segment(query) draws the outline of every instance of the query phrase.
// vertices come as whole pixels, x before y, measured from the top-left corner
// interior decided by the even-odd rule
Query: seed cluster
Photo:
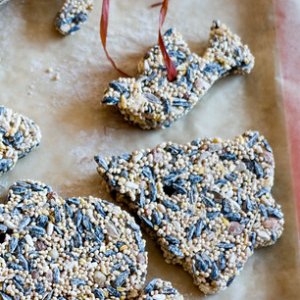
[[[91,197],[87,198],[70,198],[62,199],[48,186],[39,182],[28,180],[17,182],[9,189],[8,202],[0,205],[0,294],[3,300],[26,300],[51,299],[55,300],[74,299],[130,299],[137,296],[137,291],[141,289],[145,279],[147,267],[147,254],[139,227],[131,216],[120,208],[106,201]]]
[[[145,287],[140,295],[137,299],[138,300],[184,300],[183,296],[174,288],[172,286],[170,282],[161,280],[161,279],[156,278],[156,279],[151,280]]]
[[[197,140],[181,145],[169,142],[158,145],[155,149],[140,150],[129,154],[104,158],[99,155],[94,157],[98,165],[97,170],[109,187],[117,196],[117,200],[128,203],[129,207],[139,216],[148,232],[159,244],[168,263],[181,264],[192,276],[196,285],[206,294],[215,293],[227,287],[239,273],[255,248],[274,244],[283,231],[283,215],[279,204],[275,202],[271,194],[274,175],[274,163],[272,150],[266,139],[257,132],[248,131],[243,135],[231,140],[224,141],[218,138]]]
[[[38,147],[41,139],[41,133],[39,128],[33,121],[22,115],[14,112],[10,109],[0,106],[0,175],[13,169],[18,159],[19,159],[25,156],[35,148]]]
[[[63,35],[68,35],[72,34],[80,29],[83,23],[87,22],[88,14],[92,11],[93,7],[94,0],[64,0],[63,6],[57,14],[54,21],[55,28]],[[10,0],[0,0],[0,6],[4,4]]]
[[[247,74],[251,71],[254,65],[254,58],[250,52],[247,45],[243,45],[239,37],[231,33],[225,25],[220,25],[219,21],[214,21],[211,29],[210,36],[209,45],[203,57],[191,52],[181,35],[175,29],[171,29],[166,32],[163,37],[166,48],[177,69],[178,75],[176,80],[172,82],[167,81],[167,74],[162,54],[158,45],[154,46],[144,57],[138,67],[139,74],[137,78],[120,78],[116,81],[111,82],[108,89],[105,92],[102,104],[115,106],[123,114],[125,119],[139,126],[143,129],[165,128],[170,126],[173,122],[189,112],[194,106],[205,94],[215,81],[232,73]]]
[[[54,22],[55,24],[55,28],[63,35],[69,35],[79,30],[84,22],[86,22],[89,14],[93,7],[94,0],[64,0],[64,3],[62,7],[59,12],[58,12]]]
[[[10,0],[0,0],[0,5],[1,5],[9,1]]]

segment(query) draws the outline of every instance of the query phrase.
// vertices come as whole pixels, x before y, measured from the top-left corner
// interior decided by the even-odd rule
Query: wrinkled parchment
[[[273,195],[282,206],[286,219],[285,231],[281,239],[274,246],[256,251],[246,265],[245,269],[228,290],[209,298],[226,300],[253,299],[297,299],[300,293],[296,223],[284,118],[272,1],[206,0],[202,1],[192,0],[188,1],[172,0],[164,28],[175,27],[180,31],[193,51],[201,54],[205,49],[212,20],[219,19],[228,25],[234,33],[238,33],[249,46],[256,58],[256,65],[250,76],[232,76],[219,81],[190,113],[164,131],[143,131],[126,123],[113,109],[101,108],[99,104],[104,89],[108,82],[119,76],[106,59],[99,38],[99,23],[101,3],[97,3],[86,25],[73,36],[62,38],[53,28],[53,19],[61,4],[58,0],[14,0],[0,9],[0,103],[35,120],[41,127],[43,138],[40,148],[21,160],[13,171],[0,178],[0,191],[2,195],[10,184],[19,179],[33,178],[49,184],[63,197],[93,195],[111,200],[110,195],[101,187],[92,156],[97,153],[104,155],[119,154],[142,148],[150,148],[163,141],[169,140],[182,143],[206,136],[217,136],[230,139],[249,129],[258,130],[266,137],[274,150],[276,162],[276,173]],[[111,1],[108,48],[120,68],[131,74],[136,75],[136,65],[147,49],[157,41],[158,21],[158,8],[149,9],[150,1]],[[189,300],[204,299],[203,294],[192,284],[192,278],[179,267],[166,264],[154,243],[148,239],[149,263],[148,280],[158,276],[172,281],[174,286]]]

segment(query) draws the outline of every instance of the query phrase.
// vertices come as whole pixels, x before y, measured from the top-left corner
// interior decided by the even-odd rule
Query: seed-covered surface
[[[171,283],[167,281],[164,281],[158,278],[151,280],[145,287],[142,291],[140,295],[136,300],[184,300],[184,297],[174,288],[173,288]]]
[[[48,186],[39,182],[27,180],[15,183],[9,190],[7,203],[0,206],[0,294],[4,300],[41,299],[67,300],[84,299],[130,299],[136,297],[144,284],[147,266],[147,254],[145,250],[145,242],[142,237],[139,227],[131,216],[117,206],[104,200],[91,197],[87,198],[70,198],[62,199]]]
[[[25,156],[35,148],[38,147],[41,139],[41,133],[39,128],[33,121],[22,115],[14,112],[10,109],[0,106],[0,175],[6,172],[11,170],[16,164],[17,160]]]
[[[64,0],[64,4],[58,13],[54,21],[55,27],[62,35],[68,35],[73,33],[77,31],[81,28],[82,24],[87,21],[88,15],[91,11],[93,7],[94,0]]]
[[[218,138],[197,140],[181,145],[169,142],[158,145],[155,149],[135,151],[131,154],[103,158],[99,155],[95,156],[98,171],[118,200],[128,203],[129,207],[140,217],[144,226],[160,246],[167,262],[180,265],[193,276],[196,285],[205,293],[210,294],[226,288],[240,272],[255,248],[267,246],[275,243],[282,233],[284,220],[280,205],[275,202],[271,194],[274,175],[274,159],[272,150],[266,139],[257,132],[250,131],[232,140],[224,141]]]
[[[112,81],[106,91],[102,100],[102,104],[115,106],[123,114],[125,119],[145,129],[165,128],[182,116],[190,111],[193,107],[205,94],[215,81],[232,73],[243,74],[249,74],[254,65],[254,58],[250,52],[247,45],[242,44],[240,38],[229,31],[226,26],[214,21],[211,29],[210,36],[209,45],[203,57],[191,52],[179,32],[174,29],[170,29],[165,33],[163,38],[166,48],[177,69],[178,75],[176,80],[172,82],[167,81],[167,74],[162,54],[158,45],[155,46],[148,51],[138,66],[138,78],[120,78],[116,81]]]

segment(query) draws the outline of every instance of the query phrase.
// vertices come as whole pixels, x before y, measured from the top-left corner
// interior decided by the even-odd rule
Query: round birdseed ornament
[[[0,294],[4,300],[47,299],[61,300],[68,299],[130,299],[135,297],[144,284],[147,268],[147,254],[144,241],[139,227],[131,216],[120,208],[106,201],[94,197],[61,198],[48,186],[39,182],[27,180],[15,183],[9,190],[7,204],[0,204]]]

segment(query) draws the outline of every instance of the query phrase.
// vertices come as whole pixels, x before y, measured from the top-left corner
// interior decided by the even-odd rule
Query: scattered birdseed
[[[167,281],[164,281],[160,279],[157,278],[152,280],[145,286],[140,295],[136,300],[184,300],[184,297],[174,288],[173,288],[171,283]]]
[[[22,115],[14,112],[10,109],[0,106],[0,175],[13,169],[18,160],[19,159],[25,156],[29,153],[35,148],[38,147],[41,139],[41,133],[39,128],[33,121]]]
[[[219,21],[214,21],[210,33],[209,45],[202,58],[190,51],[187,44],[183,39],[180,33],[174,29],[170,29],[165,33],[163,38],[167,50],[176,67],[178,74],[177,79],[172,82],[167,80],[167,73],[160,48],[157,44],[147,52],[138,66],[138,78],[120,78],[116,81],[112,81],[106,91],[102,100],[102,104],[114,106],[124,115],[125,120],[129,121],[139,126],[143,129],[165,128],[170,126],[173,122],[189,112],[194,106],[204,95],[213,84],[218,79],[233,73],[238,74],[249,74],[254,65],[254,58],[250,52],[248,46],[242,44],[240,39],[237,35],[233,35],[225,25],[221,25]]]
[[[53,71],[54,71],[52,67],[49,67],[48,70],[47,68],[45,72],[48,73],[53,73]]]
[[[0,299],[26,300],[31,299],[130,299],[135,298],[144,285],[147,268],[147,254],[139,226],[135,223],[134,218],[120,208],[106,201],[92,197],[63,199],[55,194],[50,187],[42,183],[29,180],[16,182],[9,190],[6,204],[0,204],[0,274]],[[15,208],[21,209],[21,213],[17,215],[11,215]],[[30,205],[30,209],[23,210],[24,206]]]
[[[147,231],[159,244],[168,263],[181,264],[192,276],[196,285],[206,294],[211,294],[226,288],[235,276],[239,274],[248,258],[252,255],[254,249],[274,244],[282,233],[284,221],[280,205],[276,203],[271,194],[274,176],[274,161],[272,150],[257,132],[249,131],[231,140],[212,139],[207,138],[182,145],[169,142],[158,145],[155,149],[135,151],[125,159],[120,156],[104,158],[100,156],[94,157],[98,165],[97,170],[119,202],[126,202],[133,212],[139,216]]]
[[[57,73],[53,76],[53,80],[55,81],[59,81],[60,79],[60,75],[61,74]]]
[[[87,22],[88,15],[91,11],[93,7],[94,0],[64,0],[64,3],[62,7],[59,12],[58,12],[54,22],[55,26],[59,33],[63,35],[68,35],[72,34],[80,29],[83,23]]]

